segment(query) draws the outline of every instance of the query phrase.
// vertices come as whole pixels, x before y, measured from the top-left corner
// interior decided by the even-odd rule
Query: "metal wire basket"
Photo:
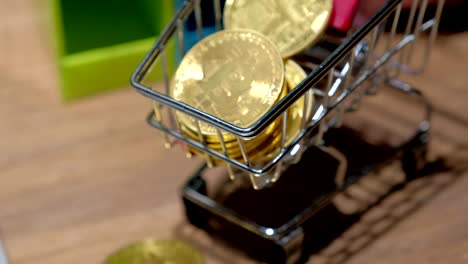
[[[436,37],[444,0],[438,0],[434,15],[428,12],[428,0],[413,0],[408,18],[402,18],[402,0],[390,0],[363,26],[327,49],[322,60],[303,60],[300,65],[309,70],[308,77],[293,89],[254,124],[245,128],[232,124],[172,98],[168,95],[170,79],[174,72],[175,67],[168,58],[175,51],[182,57],[187,50],[184,44],[184,25],[190,14],[195,17],[198,40],[203,39],[203,14],[208,11],[201,9],[201,0],[186,0],[153,47],[135,71],[131,79],[132,86],[140,93],[155,102],[155,110],[150,113],[147,119],[150,125],[164,132],[167,147],[181,144],[184,150],[189,146],[203,152],[208,166],[214,158],[225,162],[231,178],[235,178],[239,173],[250,176],[253,187],[257,189],[277,180],[283,170],[300,159],[302,154],[306,149],[314,146],[321,147],[323,134],[330,128],[340,126],[343,116],[347,112],[357,110],[360,102],[365,96],[374,94],[386,83],[404,90],[412,89],[410,85],[400,80],[401,74],[419,74],[423,71],[428,61],[431,47]],[[253,162],[244,145],[244,140],[253,138],[259,135],[272,123],[281,120],[282,127],[281,146],[266,162]],[[196,128],[204,123],[216,128],[223,151],[210,148],[203,139],[199,128],[199,141],[184,136],[177,120],[177,111],[193,117]],[[301,98],[305,98],[305,102],[314,99],[314,107],[311,115],[303,114],[300,130],[292,140],[285,141],[288,124],[287,111]],[[234,159],[228,155],[223,139],[225,132],[235,136],[242,154],[242,160]],[[213,0],[216,31],[222,29],[222,8],[219,0]],[[163,75],[164,85],[154,84],[147,81],[147,77],[154,74]],[[426,42],[424,48],[416,50],[413,45],[417,40]],[[304,55],[314,57],[314,47],[305,51]],[[403,33],[397,33],[397,29],[403,27]],[[424,32],[429,32],[428,36],[420,37]]]

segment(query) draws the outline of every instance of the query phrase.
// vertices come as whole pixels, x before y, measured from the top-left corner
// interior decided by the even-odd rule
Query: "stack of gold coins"
[[[249,157],[255,162],[268,161],[276,155],[281,141],[281,123],[282,119],[279,121],[275,122],[257,137],[251,140],[243,140],[245,145],[249,145],[248,149]],[[294,103],[288,111],[288,116],[286,133],[285,138],[285,144],[289,144],[297,136],[300,131],[304,113],[308,114],[305,119],[310,118],[313,105],[313,97],[308,98],[307,103],[305,97],[301,97],[298,101]],[[305,72],[298,64],[291,60],[287,60],[285,63],[285,86],[283,94],[284,95],[299,84],[307,76]],[[234,140],[231,142],[225,143],[229,157],[236,159],[241,160],[242,156],[237,142]],[[222,148],[215,137],[213,142],[208,144],[208,146],[222,152]],[[187,133],[192,133],[188,136],[196,140],[197,140],[196,133],[183,130]],[[202,154],[195,149],[191,149],[190,152],[197,154]],[[216,164],[223,164],[214,158],[212,161]]]
[[[286,94],[284,75],[285,75],[284,65],[281,55],[274,44],[264,36],[251,30],[224,30],[203,39],[188,52],[181,62],[175,74],[169,93],[173,98],[237,126],[244,128],[251,126],[261,118],[274,104]],[[206,123],[198,121],[186,114],[178,112],[177,116],[180,127],[185,136],[206,143],[210,148],[220,151],[225,151],[231,158],[240,159],[242,154],[238,140],[234,135],[220,131]],[[250,139],[243,139],[245,148],[249,155],[258,150],[259,146],[278,130],[280,122],[273,122],[264,132],[257,137]]]
[[[326,27],[331,10],[332,0],[255,0],[227,0],[224,13],[224,22],[226,29],[205,38],[195,45],[183,58],[171,83],[169,94],[173,98],[190,106],[242,128],[247,128],[254,124],[291,90],[304,80],[306,74],[300,66],[288,58],[316,42]],[[231,159],[244,160],[239,142],[241,140],[250,162],[269,160],[278,152],[282,140],[287,146],[300,133],[304,120],[310,118],[313,105],[312,96],[306,100],[304,96],[288,109],[286,135],[282,133],[282,117],[274,122],[256,137],[249,139],[241,139],[181,112],[176,113],[181,131],[186,137],[201,142],[212,149],[227,154]],[[196,149],[189,147],[190,154],[203,154]],[[220,164],[218,160],[210,159],[211,163]]]

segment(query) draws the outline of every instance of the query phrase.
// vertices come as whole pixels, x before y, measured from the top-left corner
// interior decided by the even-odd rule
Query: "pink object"
[[[331,16],[329,22],[329,26],[334,29],[343,32],[345,32],[351,29],[352,25],[360,4],[360,0],[333,0],[333,6]]]

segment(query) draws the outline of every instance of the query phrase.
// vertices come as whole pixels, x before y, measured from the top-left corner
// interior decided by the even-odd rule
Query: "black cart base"
[[[312,252],[316,252],[326,246],[360,218],[367,210],[363,210],[349,214],[341,212],[332,202],[332,198],[372,171],[394,160],[400,160],[408,182],[418,177],[418,172],[424,164],[427,147],[428,130],[420,129],[413,138],[397,149],[383,145],[377,146],[364,141],[354,130],[343,127],[330,130],[324,139],[327,147],[332,147],[344,154],[350,164],[347,169],[344,186],[337,186],[334,179],[338,163],[334,158],[319,148],[309,148],[304,154],[300,162],[289,167],[283,174],[278,182],[271,187],[261,190],[254,190],[248,185],[239,185],[237,181],[224,183],[218,190],[210,191],[211,195],[208,195],[207,184],[203,176],[205,165],[187,182],[182,191],[182,195],[187,217],[190,223],[214,236],[219,237],[258,260],[270,263],[291,263],[304,262]]]

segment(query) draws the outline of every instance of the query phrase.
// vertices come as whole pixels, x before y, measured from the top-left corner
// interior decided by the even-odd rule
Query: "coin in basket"
[[[312,92],[306,92],[310,94],[301,97],[287,109],[287,119],[284,140],[282,134],[281,127],[274,133],[272,135],[270,139],[265,141],[267,143],[259,147],[259,151],[252,156],[252,162],[269,162],[280,152],[283,139],[284,141],[284,146],[289,146],[294,141],[301,131],[310,120],[312,116],[314,98]],[[288,92],[292,90],[302,82],[307,77],[306,73],[302,67],[292,60],[287,60],[285,63],[285,76]]]
[[[310,121],[312,114],[314,99],[312,92],[307,92],[310,94],[300,97],[287,111],[287,122],[286,133],[284,139],[284,145],[286,146],[292,143],[294,139],[298,136],[304,126]],[[281,125],[275,127],[274,131],[267,135],[268,138],[261,140],[257,140],[255,147],[247,151],[248,153],[250,163],[255,164],[261,162],[269,162],[279,153],[282,141],[282,118],[277,122]],[[289,92],[301,83],[307,76],[306,72],[302,68],[302,67],[292,60],[287,60],[285,63],[285,68],[286,92]],[[228,150],[228,156],[239,161],[243,161],[243,158],[239,149],[238,146]],[[202,152],[190,147],[189,150],[192,154],[201,155]],[[214,165],[220,165],[225,163],[223,161],[213,158]],[[220,150],[217,146],[209,146],[212,148]],[[284,93],[281,98],[285,96],[288,93]]]
[[[180,241],[172,240],[157,240],[149,239],[135,243],[121,249],[111,255],[105,260],[104,264],[203,264],[205,263],[204,259],[200,253],[190,246]]]
[[[314,98],[312,91],[307,91],[306,94],[299,98],[288,110],[288,127],[286,139],[286,145],[290,144],[298,135],[301,129],[310,121],[311,117],[313,108]],[[286,80],[289,92],[297,86],[308,76],[302,67],[292,60],[287,60],[285,64],[286,72]]]
[[[186,137],[199,142],[204,142],[208,148],[219,152],[225,154],[230,158],[243,162],[244,161],[240,145],[236,138],[232,135],[222,134],[223,142],[221,142],[221,138],[217,135],[217,136],[199,134],[197,131],[192,131],[182,122],[178,120],[180,132]],[[275,121],[257,136],[250,139],[240,139],[242,142],[246,151],[250,157],[252,152],[257,152],[258,149],[263,148],[262,143],[271,138],[271,135],[277,131],[282,122],[282,116],[277,120]],[[187,157],[192,157],[192,155],[204,155],[203,153],[195,148],[188,145],[186,146],[181,143],[182,148],[187,152]],[[224,161],[214,158],[210,158],[211,165],[221,165],[225,164]],[[285,80],[282,93],[280,99],[286,95],[288,91]],[[178,116],[183,115],[179,112]],[[183,119],[183,121],[189,120],[187,117],[187,120]],[[233,140],[226,140],[231,138]]]
[[[272,40],[279,48],[282,56],[286,58],[298,53],[307,47],[314,44],[320,37],[328,25],[328,21],[331,14],[333,0],[231,0],[227,0],[224,12],[224,26],[228,29],[252,29],[264,34]]]
[[[206,145],[212,149],[223,152],[225,147],[227,154],[231,157],[241,157],[241,154],[239,144],[236,138],[233,138],[233,140],[225,140],[229,137],[226,134],[223,138],[223,142],[221,142],[221,138],[219,136],[201,135]],[[250,151],[258,147],[259,144],[265,140],[275,131],[276,131],[281,124],[281,119],[275,121],[257,136],[253,138],[249,139],[241,139],[243,143],[246,150]],[[200,135],[197,131],[193,131],[188,128],[183,122],[179,122],[179,126],[183,135],[196,141],[200,141]],[[281,95],[279,99],[283,98],[287,93],[286,82],[284,82],[285,86]],[[234,137],[231,134],[230,137]]]
[[[224,30],[209,36],[197,43],[183,58],[175,74],[174,81],[169,93],[173,98],[211,115],[242,128],[247,128],[259,120],[277,101],[282,93],[284,81],[284,66],[281,55],[275,45],[265,36],[250,30]],[[216,128],[203,122],[198,123],[187,115],[178,112],[178,120],[192,131],[200,131],[202,135],[217,136]],[[224,132],[226,142],[236,138]]]

